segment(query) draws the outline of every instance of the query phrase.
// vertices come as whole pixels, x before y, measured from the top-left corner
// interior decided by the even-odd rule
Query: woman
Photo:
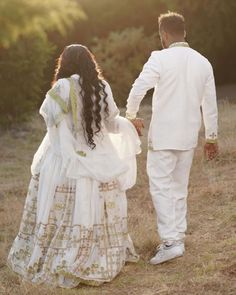
[[[119,117],[119,112],[113,98],[109,84],[103,80],[94,57],[85,46],[75,44],[66,47],[59,59],[52,88],[48,92],[39,112],[44,117],[47,127],[47,133],[34,157],[31,169],[32,175],[19,232],[11,248],[8,259],[8,265],[27,280],[36,283],[44,282],[51,285],[69,288],[74,287],[81,283],[94,284],[98,285],[102,283],[111,281],[120,271],[126,261],[137,261],[138,257],[135,251],[127,230],[127,203],[125,191],[134,185],[136,178],[136,154],[140,152],[140,143],[136,131],[130,122],[123,118]]]

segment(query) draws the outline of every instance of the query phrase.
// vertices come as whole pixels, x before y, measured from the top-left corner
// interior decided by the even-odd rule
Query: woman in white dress
[[[34,157],[31,169],[32,175],[25,204],[19,232],[13,243],[8,258],[8,265],[26,280],[35,283],[45,283],[55,286],[70,288],[75,287],[81,283],[96,285],[111,281],[120,271],[126,261],[136,262],[138,258],[127,230],[127,209],[126,190],[134,185],[136,180],[136,154],[140,152],[140,142],[135,129],[130,122],[119,116],[119,111],[114,101],[109,84],[103,80],[94,57],[85,46],[75,44],[66,47],[59,59],[52,88],[48,92],[39,112],[45,120],[47,127],[47,133]]]

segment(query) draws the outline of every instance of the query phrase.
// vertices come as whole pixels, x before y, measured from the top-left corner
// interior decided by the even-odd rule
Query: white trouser
[[[155,209],[157,214],[157,225],[159,236],[162,241],[182,240],[184,239],[187,226],[186,218],[187,208],[187,200],[189,176],[194,153],[194,149],[184,151],[174,150],[148,151],[147,164],[147,171],[149,178],[150,191]]]

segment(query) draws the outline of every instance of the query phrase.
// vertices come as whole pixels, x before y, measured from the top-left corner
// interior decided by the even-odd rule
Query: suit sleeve
[[[160,78],[161,66],[161,65],[157,51],[154,51],[144,66],[142,71],[139,76],[135,81],[131,90],[128,98],[126,107],[127,107],[126,113],[126,117],[132,119],[134,119],[139,109],[140,104],[142,100],[147,92],[149,90],[153,88],[157,85]]]
[[[210,142],[214,142],[217,140],[218,132],[218,110],[217,105],[216,90],[214,76],[212,67],[209,63],[209,71],[205,86],[204,93],[202,101],[202,110],[203,118],[205,129],[205,136],[207,141]]]

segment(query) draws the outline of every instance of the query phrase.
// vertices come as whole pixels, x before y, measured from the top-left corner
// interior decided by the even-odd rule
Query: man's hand
[[[204,153],[205,157],[208,161],[212,160],[218,156],[219,152],[219,148],[217,143],[210,143],[206,142],[204,148]]]
[[[133,124],[136,129],[137,132],[139,136],[142,136],[142,128],[144,128],[144,120],[140,118],[136,118],[132,120],[130,120],[132,124]]]

